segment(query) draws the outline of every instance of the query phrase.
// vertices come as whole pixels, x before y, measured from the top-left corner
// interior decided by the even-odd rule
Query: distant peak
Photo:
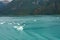
[[[1,1],[4,3],[6,3],[6,4],[11,2],[12,1],[14,0],[0,0]]]

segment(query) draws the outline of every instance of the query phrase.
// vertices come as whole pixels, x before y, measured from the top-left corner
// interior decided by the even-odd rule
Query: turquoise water
[[[0,40],[60,40],[60,16],[35,16],[37,17],[33,16],[26,16],[22,17],[23,16],[19,17],[0,17]]]

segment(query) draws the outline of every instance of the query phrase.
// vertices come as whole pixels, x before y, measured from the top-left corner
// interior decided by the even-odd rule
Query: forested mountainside
[[[60,0],[13,0],[13,1],[6,5],[4,9],[4,11],[3,9],[0,13],[2,15],[53,15],[60,14]]]

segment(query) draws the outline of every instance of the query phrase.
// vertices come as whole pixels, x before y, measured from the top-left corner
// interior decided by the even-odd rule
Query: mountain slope
[[[60,14],[60,4],[59,6],[60,2],[59,0],[54,1],[56,0],[44,0],[46,1],[42,0],[14,0],[10,3],[9,3],[5,9],[5,11],[4,9],[2,13],[6,15],[41,15],[39,14],[44,15],[49,14],[47,15],[54,14]]]

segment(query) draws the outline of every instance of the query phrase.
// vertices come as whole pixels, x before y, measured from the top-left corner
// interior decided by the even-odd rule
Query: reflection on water
[[[35,17],[31,16],[33,17],[27,16],[29,17],[0,17],[0,40],[60,40],[60,16],[40,16],[36,17],[38,16]]]

